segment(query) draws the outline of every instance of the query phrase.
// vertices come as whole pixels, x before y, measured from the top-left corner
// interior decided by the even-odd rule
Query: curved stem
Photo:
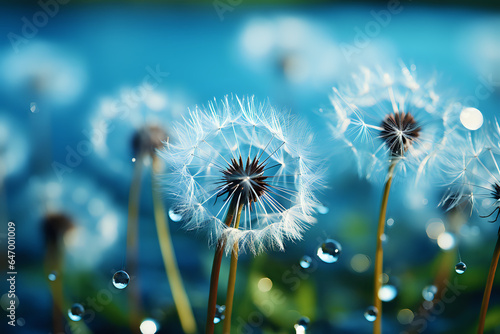
[[[477,334],[482,334],[484,330],[486,316],[493,283],[495,275],[496,270],[500,256],[500,229],[490,266],[489,272],[485,289],[482,302],[478,330]]]
[[[382,316],[382,303],[378,295],[380,289],[382,284],[383,264],[383,255],[382,236],[384,233],[385,222],[387,205],[389,196],[390,188],[392,183],[394,170],[398,160],[393,160],[388,171],[388,178],[385,185],[383,195],[378,222],[377,237],[376,250],[374,274],[374,305],[377,310],[377,315],[373,327],[373,334],[381,334]]]
[[[233,247],[231,258],[227,292],[225,308],[225,317],[223,327],[223,334],[229,334],[231,329],[231,319],[236,278],[237,265],[238,257],[238,242],[236,242]],[[238,229],[243,205],[239,205],[235,223],[234,228]]]
[[[210,282],[209,301],[208,299],[207,315],[206,326],[205,330],[206,334],[212,334],[214,331],[214,319],[216,311],[217,294],[219,277],[220,270],[222,258],[224,252],[226,240],[222,239],[218,241],[215,252],[214,257],[211,274]],[[231,202],[229,205],[228,211],[224,223],[229,226],[234,217],[235,211],[235,203]]]
[[[135,283],[130,286],[129,294],[130,316],[130,325],[132,333],[139,333],[140,317],[140,298],[137,277],[137,270],[138,236],[138,221],[140,197],[141,180],[143,165],[143,157],[138,157],[135,163],[131,187],[129,193],[128,212],[127,235],[127,269],[131,275],[136,276]]]
[[[178,314],[184,332],[190,334],[197,332],[196,323],[187,294],[182,281],[175,255],[164,207],[159,194],[158,185],[155,179],[155,176],[159,169],[159,162],[153,157],[152,184],[152,188],[153,206],[158,238],[166,272],[173,298]]]

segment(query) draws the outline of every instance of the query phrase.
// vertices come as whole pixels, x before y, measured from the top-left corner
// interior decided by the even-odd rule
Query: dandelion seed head
[[[290,115],[281,113],[267,103],[257,104],[253,98],[226,97],[220,101],[213,100],[205,107],[196,107],[183,122],[175,125],[171,139],[160,154],[169,166],[166,176],[166,190],[175,202],[175,210],[184,217],[185,229],[206,233],[212,246],[224,238],[226,242],[226,251],[230,251],[235,243],[240,245],[240,251],[257,253],[269,248],[283,250],[285,240],[299,240],[307,225],[314,223],[314,208],[318,203],[313,193],[322,179],[318,166],[322,164],[312,154],[310,133]],[[242,207],[239,225],[235,228],[235,219],[229,222],[225,220],[235,207]]]
[[[459,119],[455,117],[449,115],[457,112],[458,108],[452,107],[449,101],[441,97],[435,90],[436,83],[434,78],[424,80],[417,78],[416,67],[401,65],[399,69],[363,68],[352,76],[352,80],[334,89],[330,100],[334,109],[323,113],[328,119],[333,138],[348,150],[357,167],[359,176],[372,180],[384,181],[387,175],[387,168],[394,159],[398,160],[396,175],[403,176],[412,171],[417,180],[431,169],[436,170],[439,166],[438,161],[447,146],[447,139]]]

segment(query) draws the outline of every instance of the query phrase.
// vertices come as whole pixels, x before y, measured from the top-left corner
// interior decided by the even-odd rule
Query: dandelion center
[[[496,201],[500,201],[500,184],[496,183],[492,185],[493,189],[491,192],[491,194],[492,198],[496,200]]]
[[[387,115],[382,122],[381,127],[382,128],[380,136],[383,139],[390,150],[393,156],[402,156],[419,136],[421,128],[410,113],[400,112],[396,112]]]
[[[163,147],[163,142],[167,140],[168,137],[165,131],[160,127],[156,125],[149,125],[141,128],[136,131],[132,139],[132,147],[134,155],[148,154],[152,156],[154,155],[156,150]]]
[[[268,185],[266,182],[267,177],[264,176],[265,162],[259,162],[259,159],[256,155],[251,161],[249,156],[244,164],[240,155],[239,159],[232,158],[226,170],[222,170],[223,176],[222,185],[219,187],[221,191],[216,197],[224,196],[227,193],[226,201],[230,198],[235,199],[242,205],[247,204],[251,209],[251,204],[258,201],[259,197],[263,195],[268,189]]]

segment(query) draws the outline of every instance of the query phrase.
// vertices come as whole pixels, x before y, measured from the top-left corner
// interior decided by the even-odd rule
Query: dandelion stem
[[[499,229],[496,245],[493,254],[492,260],[490,266],[489,272],[485,289],[482,302],[480,314],[478,330],[478,334],[482,334],[484,330],[486,316],[490,297],[494,280],[496,270],[500,256],[500,231]]]
[[[231,329],[231,319],[236,278],[237,265],[238,257],[238,242],[236,242],[233,247],[231,258],[227,292],[225,308],[225,317],[223,327],[223,334],[229,334]],[[232,227],[238,229],[243,205],[239,205],[234,227]]]
[[[160,168],[160,163],[157,158],[153,158],[152,187],[152,192],[154,212],[158,238],[166,272],[174,302],[176,306],[180,321],[184,332],[189,334],[197,332],[196,323],[187,294],[182,281],[175,255],[164,207],[159,194],[158,185],[154,177],[158,172]]]
[[[223,238],[218,241],[215,252],[214,257],[211,274],[210,283],[210,288],[208,305],[207,312],[206,330],[206,334],[213,334],[214,330],[214,319],[216,310],[217,294],[219,277],[222,258],[224,251],[226,240]],[[234,217],[236,205],[235,201],[231,201],[228,210],[224,223],[229,226]]]
[[[63,286],[62,259],[63,257],[61,247],[55,244],[49,244],[45,260],[46,276],[53,271],[58,275],[55,281],[51,282],[50,287],[53,300],[53,307],[52,312],[54,333],[60,333],[64,332],[63,309],[64,298],[63,295]]]
[[[128,212],[127,235],[127,270],[133,275],[137,277],[137,266],[138,240],[138,221],[140,197],[141,179],[144,160],[142,156],[140,156],[135,163],[131,187],[129,193]],[[130,325],[132,333],[139,333],[140,317],[140,297],[138,287],[138,282],[136,277],[135,283],[130,286],[129,294],[130,316]]]
[[[387,205],[395,167],[397,163],[397,160],[393,159],[388,170],[388,177],[384,189],[378,223],[377,235],[376,250],[374,276],[374,306],[378,312],[373,326],[373,334],[381,334],[382,316],[382,302],[379,297],[378,294],[382,284],[383,264],[383,255],[382,236],[384,233]]]

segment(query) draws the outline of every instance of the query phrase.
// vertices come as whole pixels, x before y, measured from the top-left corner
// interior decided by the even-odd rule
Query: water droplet
[[[30,111],[33,113],[38,113],[39,111],[36,103],[35,102],[31,102],[30,105]]]
[[[17,321],[17,325],[22,327],[23,326],[25,325],[25,319],[23,318],[18,318]]]
[[[134,164],[136,162],[136,158],[132,158],[131,160]]]
[[[388,220],[387,218],[387,225],[389,226],[393,226],[395,221],[394,220],[393,218],[389,218]]]
[[[456,264],[455,269],[456,273],[461,274],[465,273],[465,272],[467,269],[467,267],[465,263],[464,262],[460,262]]]
[[[80,321],[84,312],[84,307],[80,304],[78,303],[74,303],[68,311],[68,315],[71,320],[74,321]]]
[[[305,269],[309,268],[311,266],[312,258],[309,256],[305,255],[301,258],[300,262],[300,266]]]
[[[306,329],[310,322],[310,319],[307,317],[301,317],[298,322],[297,325],[300,326],[304,327],[304,329]]]
[[[468,107],[470,108],[465,108],[461,111],[460,116],[460,120],[463,126],[468,129],[471,130],[476,130],[480,128],[483,124],[483,116],[481,112],[477,109]]]
[[[294,326],[295,330],[296,330],[296,334],[302,334],[306,333],[306,330],[310,322],[310,319],[306,317],[301,317],[298,321]]]
[[[181,221],[183,217],[179,214],[175,212],[175,210],[171,208],[168,212],[169,217],[173,222],[177,222]]]
[[[316,207],[317,212],[321,214],[327,214],[329,212],[329,208],[324,206],[320,206]]]
[[[397,295],[397,289],[392,285],[383,285],[379,290],[378,295],[381,300],[385,302],[388,302],[393,300]]]
[[[437,287],[433,285],[430,285],[423,288],[422,293],[423,298],[427,301],[431,301],[434,299],[435,295],[437,292]]]
[[[157,332],[158,328],[159,327],[157,322],[155,320],[151,319],[148,318],[148,319],[143,320],[141,324],[140,325],[140,330],[142,334],[154,334]]]
[[[373,306],[370,306],[365,310],[364,315],[365,319],[371,322],[375,321],[377,317],[378,312],[377,308]]]
[[[130,280],[129,274],[126,272],[122,270],[118,270],[113,276],[113,285],[118,289],[123,289],[127,287]]]
[[[216,324],[222,321],[225,317],[224,315],[225,307],[224,305],[218,306],[220,305],[216,305],[216,311],[214,319],[214,324]]]
[[[55,281],[57,277],[57,273],[56,271],[52,271],[52,272],[48,274],[48,279],[51,281]]]
[[[342,248],[340,244],[336,241],[332,239],[327,239],[326,241],[319,246],[317,252],[317,256],[324,262],[328,263],[332,263],[336,262],[341,254]]]

